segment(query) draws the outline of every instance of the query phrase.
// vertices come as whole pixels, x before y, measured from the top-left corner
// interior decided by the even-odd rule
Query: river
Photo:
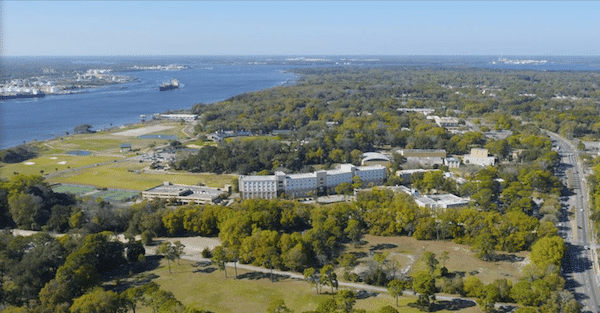
[[[139,122],[142,114],[160,113],[169,110],[189,109],[196,103],[210,103],[228,98],[242,93],[264,89],[280,85],[293,80],[296,75],[285,72],[285,67],[280,65],[268,65],[192,64],[193,68],[179,71],[138,71],[115,73],[135,77],[137,81],[94,89],[82,94],[62,95],[49,95],[43,98],[6,100],[0,102],[0,148],[7,148],[35,140],[45,140],[64,135],[68,132],[72,133],[75,126],[87,123],[98,129]],[[178,79],[181,87],[175,90],[160,92],[157,86],[173,78]]]

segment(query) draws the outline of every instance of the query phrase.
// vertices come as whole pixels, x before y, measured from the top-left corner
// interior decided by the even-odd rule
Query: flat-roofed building
[[[446,150],[442,149],[399,149],[401,150],[397,150],[397,153],[406,158],[414,157],[417,158],[428,158],[426,157],[435,158],[446,158],[447,152],[446,154]]]
[[[276,198],[280,189],[280,183],[278,179],[282,179],[285,174],[280,175],[250,175],[248,176],[244,175],[240,175],[239,180],[239,190],[243,199],[259,198],[264,199],[269,199]]]
[[[387,177],[387,167],[380,165],[374,165],[370,166],[361,166],[355,168],[354,175],[359,176],[363,183],[368,184],[372,183],[374,185],[379,185],[384,183]]]
[[[469,199],[462,198],[452,194],[440,194],[436,195],[415,196],[414,199],[417,204],[422,207],[426,207],[434,209],[439,209],[458,208],[463,207],[469,205],[470,201]]]
[[[276,172],[275,175],[257,176],[240,176],[239,181],[240,192],[243,199],[258,198],[264,198],[269,199],[274,198],[283,193],[287,196],[294,198],[307,196],[315,192],[333,192],[338,185],[342,183],[352,183],[355,175],[360,177],[364,184],[380,184],[384,182],[387,176],[387,171],[386,167],[379,165],[357,167],[351,164],[342,164],[339,169],[327,170],[321,170],[310,173],[290,174],[286,174],[282,172]]]
[[[431,116],[427,117],[429,118],[433,118],[436,124],[441,127],[456,127],[459,125],[459,121],[457,118],[453,117],[447,117]]]
[[[220,188],[213,188],[202,186],[176,185],[166,181],[164,184],[142,191],[142,198],[150,200],[155,199],[161,199],[174,200],[180,203],[189,203],[194,202],[199,204],[204,203],[212,203],[224,194],[228,192],[228,187],[222,189]]]
[[[450,158],[448,158],[444,159],[444,165],[448,166],[450,168],[459,168],[460,166],[460,160],[456,158],[452,157]]]
[[[495,164],[495,157],[492,156],[488,156],[488,149],[474,148],[470,150],[472,154],[463,156],[463,162],[466,164],[472,164],[480,166],[490,166]]]
[[[183,120],[189,122],[194,121],[198,119],[198,116],[194,114],[161,114],[158,116],[162,119],[173,120],[178,120],[176,121]]]

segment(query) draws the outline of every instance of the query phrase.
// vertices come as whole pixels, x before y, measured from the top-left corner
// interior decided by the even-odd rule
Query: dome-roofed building
[[[377,165],[381,165],[386,167],[390,167],[391,165],[391,159],[387,156],[381,153],[375,152],[367,152],[362,155],[362,159],[361,164],[363,166]]]

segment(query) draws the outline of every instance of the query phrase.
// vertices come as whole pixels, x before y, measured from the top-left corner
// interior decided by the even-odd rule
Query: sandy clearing
[[[203,237],[198,236],[194,237],[185,237],[163,238],[154,238],[155,241],[160,243],[152,247],[146,247],[146,254],[153,254],[155,249],[155,248],[159,246],[161,242],[169,242],[173,243],[176,241],[180,241],[184,246],[184,254],[188,256],[201,256],[201,251],[208,247],[211,250],[217,246],[221,245],[221,240],[217,237]]]
[[[134,137],[161,131],[174,128],[174,126],[173,126],[154,125],[156,126],[151,126],[135,129],[133,129],[116,133],[113,133],[113,135],[121,136]]]

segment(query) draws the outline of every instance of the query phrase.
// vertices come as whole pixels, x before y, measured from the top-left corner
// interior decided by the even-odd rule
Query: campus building
[[[165,181],[164,184],[142,191],[142,198],[150,200],[157,199],[162,199],[173,200],[179,203],[183,203],[187,204],[193,202],[198,204],[205,203],[214,203],[216,200],[229,191],[230,187],[228,184],[224,189],[218,188],[213,188],[201,186],[175,185]]]
[[[259,176],[257,175],[241,175],[239,178],[239,190],[243,199],[259,198],[270,199],[275,198],[283,193],[287,196],[294,198],[307,196],[312,193],[317,192],[330,192],[334,191],[335,187],[342,183],[352,183],[353,176],[357,176],[366,184],[381,185],[387,177],[387,168],[381,165],[365,166],[355,166],[351,164],[342,164],[339,169],[329,170],[321,170],[310,173],[290,174],[279,171],[272,175]]]
[[[471,164],[481,166],[493,166],[495,163],[495,157],[491,156],[488,156],[488,150],[480,148],[473,148],[470,155],[463,156],[463,162],[466,164]]]

